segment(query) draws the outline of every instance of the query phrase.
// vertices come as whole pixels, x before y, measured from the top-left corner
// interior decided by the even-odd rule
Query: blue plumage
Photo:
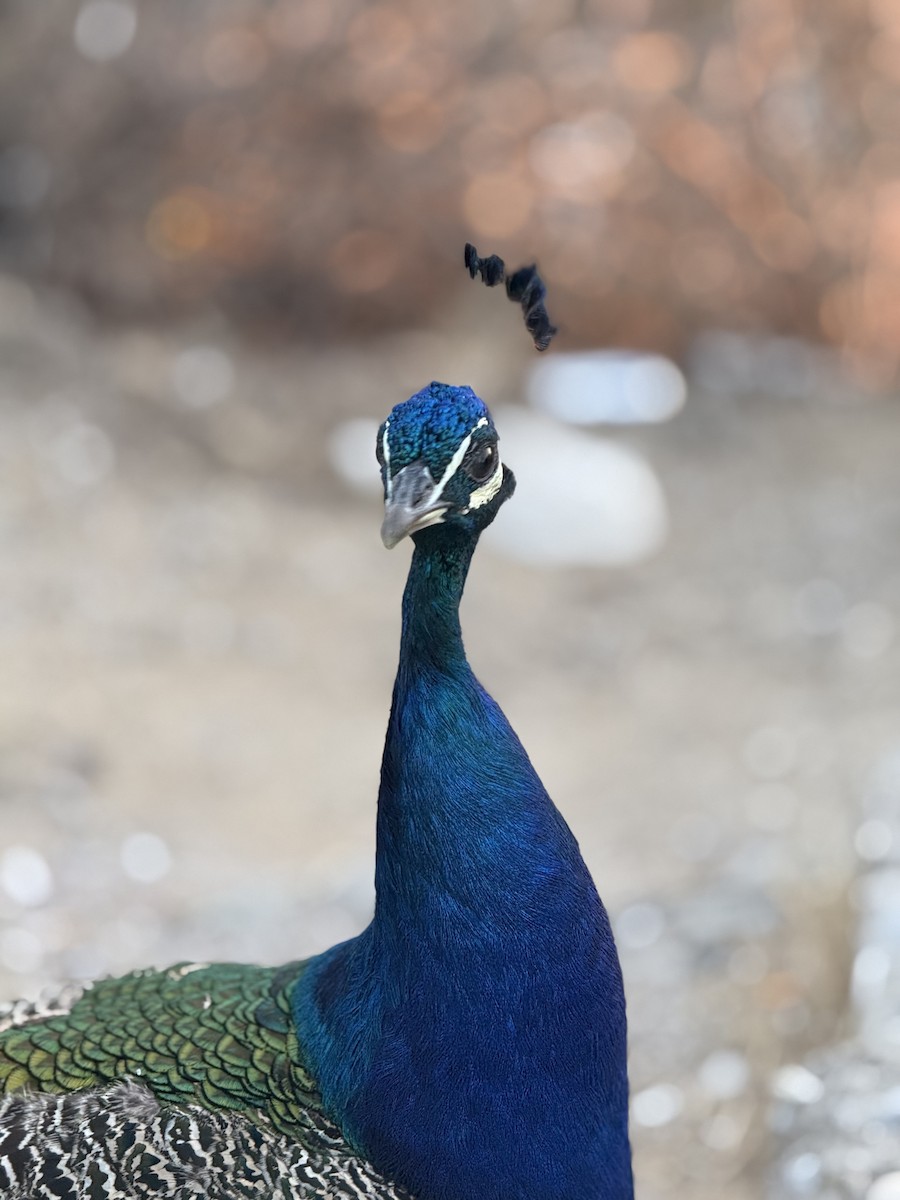
[[[408,400],[395,406],[379,432],[379,444],[386,424],[389,428],[392,472],[396,473],[403,467],[421,458],[437,479],[460,443],[481,419],[491,420],[486,405],[471,389],[433,382]]]
[[[415,544],[404,600],[400,658],[384,754],[378,807],[375,916],[363,934],[320,955],[302,976],[292,1001],[298,1032],[326,1104],[354,1148],[421,1200],[628,1200],[633,1196],[627,1124],[626,1026],[621,974],[609,922],[572,834],[549,798],[506,717],[469,670],[460,631],[458,607],[477,538],[512,492],[515,480],[499,459],[496,431],[484,403],[469,389],[434,383],[391,412],[379,433],[378,448],[387,499],[383,539],[390,546],[409,533]]]

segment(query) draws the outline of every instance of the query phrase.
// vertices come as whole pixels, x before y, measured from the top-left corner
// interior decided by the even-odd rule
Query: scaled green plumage
[[[179,1105],[194,1103],[213,1110],[238,1112],[258,1120],[261,1114],[276,1131],[303,1141],[310,1149],[332,1145],[339,1133],[322,1114],[320,1094],[305,1067],[290,1016],[289,992],[304,966],[296,963],[275,969],[233,964],[205,966],[183,964],[166,971],[146,970],[92,984],[67,1013],[27,1021],[0,1032],[0,1094],[18,1091],[73,1092],[128,1078],[143,1083],[162,1101]]]

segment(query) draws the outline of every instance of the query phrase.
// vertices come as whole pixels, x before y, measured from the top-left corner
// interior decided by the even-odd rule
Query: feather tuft
[[[547,349],[559,329],[551,323],[545,304],[546,288],[534,264],[521,267],[511,275],[507,275],[504,261],[495,254],[482,259],[473,245],[466,242],[464,253],[465,266],[473,280],[479,275],[486,286],[493,287],[505,281],[508,299],[520,303],[528,331],[531,335],[536,349],[543,352]]]

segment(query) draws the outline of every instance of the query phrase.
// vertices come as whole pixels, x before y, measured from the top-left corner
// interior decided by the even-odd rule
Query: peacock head
[[[498,435],[487,407],[471,389],[433,382],[429,386],[394,408],[379,430],[376,446],[385,491],[385,513],[381,533],[385,547],[392,548],[404,538],[436,525],[453,526],[476,535],[491,522],[504,501],[512,494],[516,483],[512,472],[499,460]]]

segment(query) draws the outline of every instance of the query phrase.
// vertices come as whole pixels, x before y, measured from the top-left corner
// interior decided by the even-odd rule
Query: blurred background
[[[434,378],[472,385],[491,405],[520,488],[479,551],[464,605],[474,668],[504,707],[580,841],[616,925],[630,1003],[635,1161],[640,1200],[900,1198],[900,600],[897,382],[900,345],[900,10],[889,0],[675,0],[458,0],[197,0],[173,6],[115,0],[4,0],[0,23],[0,996],[34,993],[51,982],[190,958],[288,961],[359,931],[372,909],[374,796],[397,647],[407,549],[382,550],[373,434],[389,408]],[[536,355],[514,307],[464,274],[464,240],[517,266],[537,258],[560,335],[546,356]]]

